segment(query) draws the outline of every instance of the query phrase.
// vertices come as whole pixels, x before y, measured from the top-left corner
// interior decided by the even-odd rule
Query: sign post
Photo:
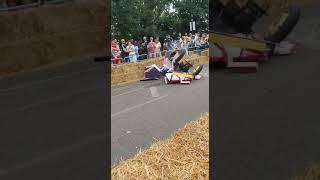
[[[191,20],[189,23],[190,32],[191,32],[195,31],[196,27],[195,29],[195,21]]]

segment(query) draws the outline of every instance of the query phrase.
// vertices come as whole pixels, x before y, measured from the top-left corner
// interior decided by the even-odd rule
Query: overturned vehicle
[[[263,32],[255,32],[254,27],[258,20],[267,15],[270,10],[271,2],[266,0],[262,1],[248,0],[210,0],[210,22],[209,26],[210,32],[210,53],[209,55],[210,63],[219,64],[223,64],[233,69],[242,70],[246,71],[251,70],[256,71],[258,64],[263,62],[269,60],[269,57],[279,55],[292,55],[295,51],[295,43],[291,42],[286,39],[298,22],[300,17],[300,9],[298,6],[288,3],[282,8],[277,17],[271,17],[271,23],[268,28]],[[231,51],[229,47],[232,46],[232,53]]]
[[[161,68],[154,64],[146,67],[144,74],[144,79],[142,80],[154,80],[163,77],[165,83],[168,84],[180,83],[181,84],[190,84],[193,80],[197,80],[201,79],[201,75],[198,74],[203,70],[203,65],[194,65],[190,63],[187,59],[183,58],[186,53],[186,51],[182,49],[178,50],[176,50],[168,55],[169,56],[164,56]]]

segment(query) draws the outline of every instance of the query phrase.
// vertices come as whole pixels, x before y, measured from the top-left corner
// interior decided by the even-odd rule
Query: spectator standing
[[[121,39],[121,46],[120,44],[121,55],[122,59],[126,61],[126,59],[128,55],[128,53],[126,49],[127,49],[127,44],[125,40],[126,39]]]
[[[117,43],[117,39],[115,39],[111,42],[111,46],[112,62],[114,64],[119,64],[117,63],[121,62],[121,53],[118,42]]]
[[[177,50],[178,49],[178,45],[176,40],[173,40],[173,46],[174,50]]]
[[[143,40],[141,44],[141,53],[139,53],[143,55],[143,59],[144,59],[148,58],[146,57],[148,53],[147,46],[148,44],[147,39],[144,35]]]
[[[166,56],[168,49],[168,44],[167,39],[164,39],[163,46],[163,50],[162,48],[163,52],[162,56]]]
[[[181,32],[179,32],[177,37],[177,41],[178,39],[180,41],[182,37],[182,36]]]
[[[186,55],[188,55],[188,50],[189,46],[188,37],[184,37],[183,39],[182,48],[183,49],[186,51]]]
[[[156,47],[155,54],[156,52],[156,57],[161,57],[161,46],[162,48],[160,41],[159,42],[159,37],[156,37],[155,41]]]
[[[144,52],[144,49],[142,43],[144,42],[141,40],[138,41],[138,46],[139,50],[138,53],[139,51],[139,56],[136,58],[139,60],[143,60],[144,58],[144,54],[143,56]]]
[[[129,54],[130,63],[131,62],[137,62],[137,60],[135,48],[133,44],[132,45],[132,41],[128,41],[127,49],[126,49]]]
[[[155,56],[156,47],[156,43],[153,41],[153,37],[150,37],[150,41],[147,46],[148,52],[148,58],[154,58]]]
[[[195,36],[194,42],[195,50],[199,50],[201,46],[200,38],[198,32]]]
[[[201,42],[201,48],[199,49],[204,49],[206,44],[206,41],[204,36],[202,36],[201,39],[200,44]]]
[[[191,41],[193,35],[191,34],[193,33],[189,33],[188,40],[189,41]]]
[[[182,47],[182,42],[183,36],[181,37],[180,38],[176,40],[176,45],[178,49],[181,49]]]
[[[194,51],[195,47],[194,49],[195,45],[195,39],[194,41],[195,37],[196,36],[192,36],[190,41],[189,44],[189,49],[187,50],[192,51]]]
[[[171,35],[167,35],[167,39],[166,37],[167,41],[167,45],[168,51],[167,52],[167,56],[170,56],[173,51],[176,50],[174,48],[173,39],[169,36]]]
[[[137,60],[140,58],[139,53],[139,49],[138,42],[136,41],[134,41],[133,46],[134,44],[135,52]]]
[[[209,34],[206,34],[205,39],[205,43],[207,48],[209,45]]]

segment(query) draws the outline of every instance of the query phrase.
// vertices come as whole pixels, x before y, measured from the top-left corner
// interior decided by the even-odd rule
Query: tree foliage
[[[208,0],[112,0],[112,25],[111,29],[113,37],[131,39],[140,39],[144,36],[157,36],[162,37],[166,35],[181,32],[189,32],[189,22],[193,19],[196,23],[197,31],[208,31]]]

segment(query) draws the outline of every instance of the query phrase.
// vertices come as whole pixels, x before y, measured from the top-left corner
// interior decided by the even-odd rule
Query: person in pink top
[[[154,58],[155,56],[156,48],[156,44],[153,40],[153,37],[150,37],[150,41],[147,46],[148,52],[148,57],[150,58]]]
[[[156,57],[161,57],[161,48],[162,46],[159,40],[159,37],[156,37],[155,41],[156,47],[155,54],[156,52]]]

